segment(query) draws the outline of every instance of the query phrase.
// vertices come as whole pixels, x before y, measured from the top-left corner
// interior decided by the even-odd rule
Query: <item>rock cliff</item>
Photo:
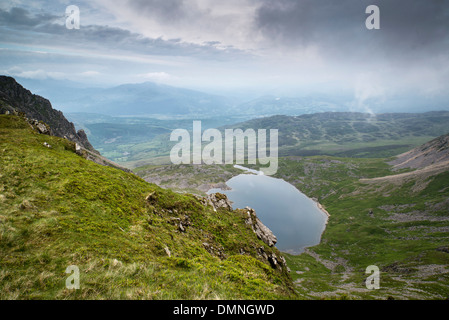
[[[132,171],[111,161],[103,157],[90,143],[84,130],[80,130],[76,131],[74,124],[66,119],[62,112],[52,108],[50,101],[38,95],[33,94],[28,90],[22,87],[14,78],[5,76],[0,76],[0,114],[9,114],[22,115],[33,128],[41,134],[46,134],[64,138],[76,144],[76,153],[85,158],[101,165],[113,167],[128,172]]]
[[[14,78],[6,76],[0,76],[0,114],[8,113],[15,114],[23,113],[29,119],[34,121],[41,122],[48,125],[50,134],[58,137],[65,138],[78,144],[82,147],[92,152],[99,154],[92,146],[83,130],[76,131],[74,124],[66,119],[62,112],[54,109],[51,104],[50,101],[38,95],[33,94],[28,90],[21,86]]]

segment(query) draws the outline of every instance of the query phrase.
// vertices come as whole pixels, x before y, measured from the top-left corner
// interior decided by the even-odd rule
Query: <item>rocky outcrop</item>
[[[208,251],[211,255],[218,257],[223,260],[227,258],[227,256],[224,249],[222,245],[215,243],[215,245],[209,244],[208,242],[204,242],[203,245],[203,246],[207,252]]]
[[[270,229],[262,223],[256,215],[255,210],[251,208],[247,207],[245,208],[247,215],[247,219],[246,217],[245,223],[251,226],[253,231],[257,236],[260,239],[266,244],[271,247],[275,245],[277,243],[277,239],[276,237]]]
[[[232,211],[232,207],[231,203],[227,197],[226,195],[219,193],[212,193],[214,194],[209,194],[206,199],[208,200],[209,204],[211,204],[213,207],[215,211],[220,208],[223,208],[227,210]]]
[[[47,125],[41,121],[39,121],[36,119],[26,119],[31,126],[37,131],[41,134],[45,134],[50,135],[51,133],[51,128]]]
[[[40,96],[32,94],[30,91],[24,88],[11,77],[4,76],[0,76],[0,114],[8,113],[13,114],[21,114],[39,130],[42,130],[44,134],[49,134],[67,139],[78,144],[85,149],[98,154],[100,153],[95,150],[88,140],[87,136],[83,130],[76,131],[74,124],[66,119],[62,112],[52,108],[51,102]]]
[[[89,160],[101,165],[113,167],[126,172],[132,171],[117,164],[102,156],[90,143],[86,134],[83,130],[76,131],[73,123],[67,120],[61,111],[53,109],[51,103],[46,99],[40,96],[32,94],[30,91],[24,88],[19,84],[12,77],[0,76],[0,114],[12,114],[22,116],[35,130],[41,134],[52,135],[66,139],[75,143],[75,152],[79,155]]]
[[[247,216],[245,223],[251,226],[252,229],[259,239],[260,239],[270,247],[274,246],[277,242],[277,238],[269,228],[263,224],[257,216],[255,210],[247,206],[244,210],[246,212]],[[213,207],[215,211],[220,208],[222,208],[231,211],[233,210],[231,203],[225,194],[217,193],[213,193],[202,199],[203,205],[209,204]]]
[[[269,263],[273,269],[278,269],[282,271],[290,272],[285,259],[275,247],[274,247],[277,242],[277,238],[269,228],[263,224],[257,216],[255,210],[249,207],[233,210],[232,207],[231,202],[225,194],[218,193],[214,193],[203,197],[195,195],[193,196],[204,206],[212,206],[215,212],[216,212],[220,209],[242,214],[244,215],[245,223],[250,226],[255,235],[266,244],[269,248],[263,245],[259,247],[254,246],[251,251],[256,253],[261,259]],[[203,246],[209,253],[224,260],[227,256],[223,247],[217,244],[213,245],[208,242],[204,242]],[[152,193],[147,196],[146,200],[150,203],[155,200],[155,195]],[[240,248],[240,254],[244,255],[248,253],[248,249]]]

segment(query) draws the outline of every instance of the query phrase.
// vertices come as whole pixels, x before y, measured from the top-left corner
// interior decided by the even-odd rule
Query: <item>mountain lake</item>
[[[250,207],[255,210],[258,217],[274,234],[277,238],[277,242],[276,246],[280,251],[292,254],[299,254],[303,252],[305,248],[319,244],[328,219],[327,214],[321,210],[316,202],[309,198],[289,183],[283,180],[264,175],[258,171],[245,168],[240,166],[235,166],[248,172],[234,177],[225,182],[232,190],[213,189],[209,190],[208,194],[219,192],[225,194],[232,203],[233,209],[240,208]]]

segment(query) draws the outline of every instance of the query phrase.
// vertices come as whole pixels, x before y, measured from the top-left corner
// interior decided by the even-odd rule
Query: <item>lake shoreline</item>
[[[317,198],[314,197],[309,199],[315,202],[319,210],[324,213],[326,217],[325,226],[328,224],[328,219],[329,221],[330,215],[328,211],[327,211],[321,203],[319,203]],[[261,171],[256,170],[247,168],[239,165],[234,165],[234,167],[253,174],[260,175],[262,175],[265,174]],[[300,190],[295,187],[298,191],[302,193],[301,190]]]
[[[232,178],[225,183],[229,188],[227,191],[214,188],[207,191],[207,194],[215,193],[219,192],[225,194],[232,203],[233,208],[241,208],[248,206],[254,209],[257,213],[260,220],[279,238],[278,249],[282,252],[294,255],[298,255],[304,252],[305,248],[314,246],[320,243],[320,238],[326,227],[330,215],[324,207],[315,199],[308,197],[290,183],[282,179],[268,176],[259,171],[236,165],[233,167],[242,170],[242,173]]]
[[[319,210],[323,212],[326,216],[327,218],[325,224],[326,226],[328,223],[328,221],[331,215],[329,213],[324,207],[321,203],[319,203],[317,198],[309,198],[315,202]]]

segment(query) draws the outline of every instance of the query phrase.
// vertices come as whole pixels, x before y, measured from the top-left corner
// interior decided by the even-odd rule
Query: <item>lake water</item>
[[[276,236],[278,241],[276,247],[281,251],[293,254],[298,254],[304,251],[304,248],[315,245],[319,243],[326,224],[327,218],[326,214],[318,208],[317,203],[300,192],[292,185],[281,179],[274,178],[260,174],[242,174],[228,180],[226,183],[232,190],[211,189],[208,194],[218,192],[226,194],[229,199],[233,202],[233,208],[244,208],[248,206],[254,209],[258,217],[267,227],[271,229]],[[254,170],[250,172],[257,173],[258,172]]]

